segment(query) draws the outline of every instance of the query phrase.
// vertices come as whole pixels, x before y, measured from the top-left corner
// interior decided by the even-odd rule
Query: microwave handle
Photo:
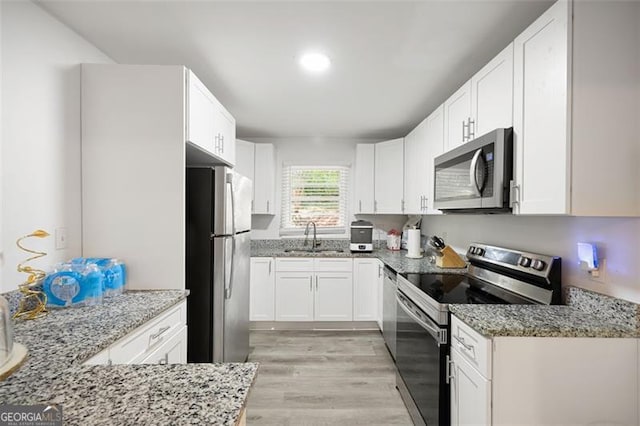
[[[482,156],[482,149],[478,149],[474,154],[470,166],[470,174],[471,184],[477,196],[481,196],[484,185],[485,178],[484,171],[483,171],[481,179],[481,183],[479,183],[477,177],[477,173],[478,163],[480,162],[484,163]]]

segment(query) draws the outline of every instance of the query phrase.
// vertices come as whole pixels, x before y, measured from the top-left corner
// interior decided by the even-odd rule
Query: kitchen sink
[[[344,249],[318,249],[314,250],[310,249],[285,249],[284,251],[285,253],[294,254],[310,254],[314,253],[319,254],[337,254],[344,253]]]

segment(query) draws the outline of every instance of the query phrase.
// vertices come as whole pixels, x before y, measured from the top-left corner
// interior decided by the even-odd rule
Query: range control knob
[[[538,259],[534,259],[531,266],[534,270],[541,271],[545,268],[546,265],[544,261]]]
[[[479,248],[476,248],[475,254],[479,256],[482,256],[484,253],[485,252],[484,249],[477,247]]]
[[[531,260],[533,259],[527,257],[521,256],[518,262],[518,266],[519,265],[526,268],[527,266],[528,268],[531,264]]]
[[[470,246],[469,249],[469,253],[472,254],[476,254],[476,247],[474,246]]]

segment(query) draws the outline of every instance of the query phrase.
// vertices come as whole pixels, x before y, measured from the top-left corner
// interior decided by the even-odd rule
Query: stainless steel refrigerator
[[[188,349],[188,362],[242,362],[247,359],[249,351],[249,284],[252,181],[226,167],[209,168],[186,168],[187,195],[186,204],[187,223],[186,242],[186,285],[190,292],[187,302]]]

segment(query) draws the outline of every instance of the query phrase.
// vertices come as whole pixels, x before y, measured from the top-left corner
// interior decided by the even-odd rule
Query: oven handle
[[[426,322],[409,309],[410,308],[405,300],[400,296],[396,293],[396,299],[399,305],[407,315],[415,321],[435,338],[439,346],[447,343],[447,339],[446,330],[442,330],[436,325],[432,325]]]

